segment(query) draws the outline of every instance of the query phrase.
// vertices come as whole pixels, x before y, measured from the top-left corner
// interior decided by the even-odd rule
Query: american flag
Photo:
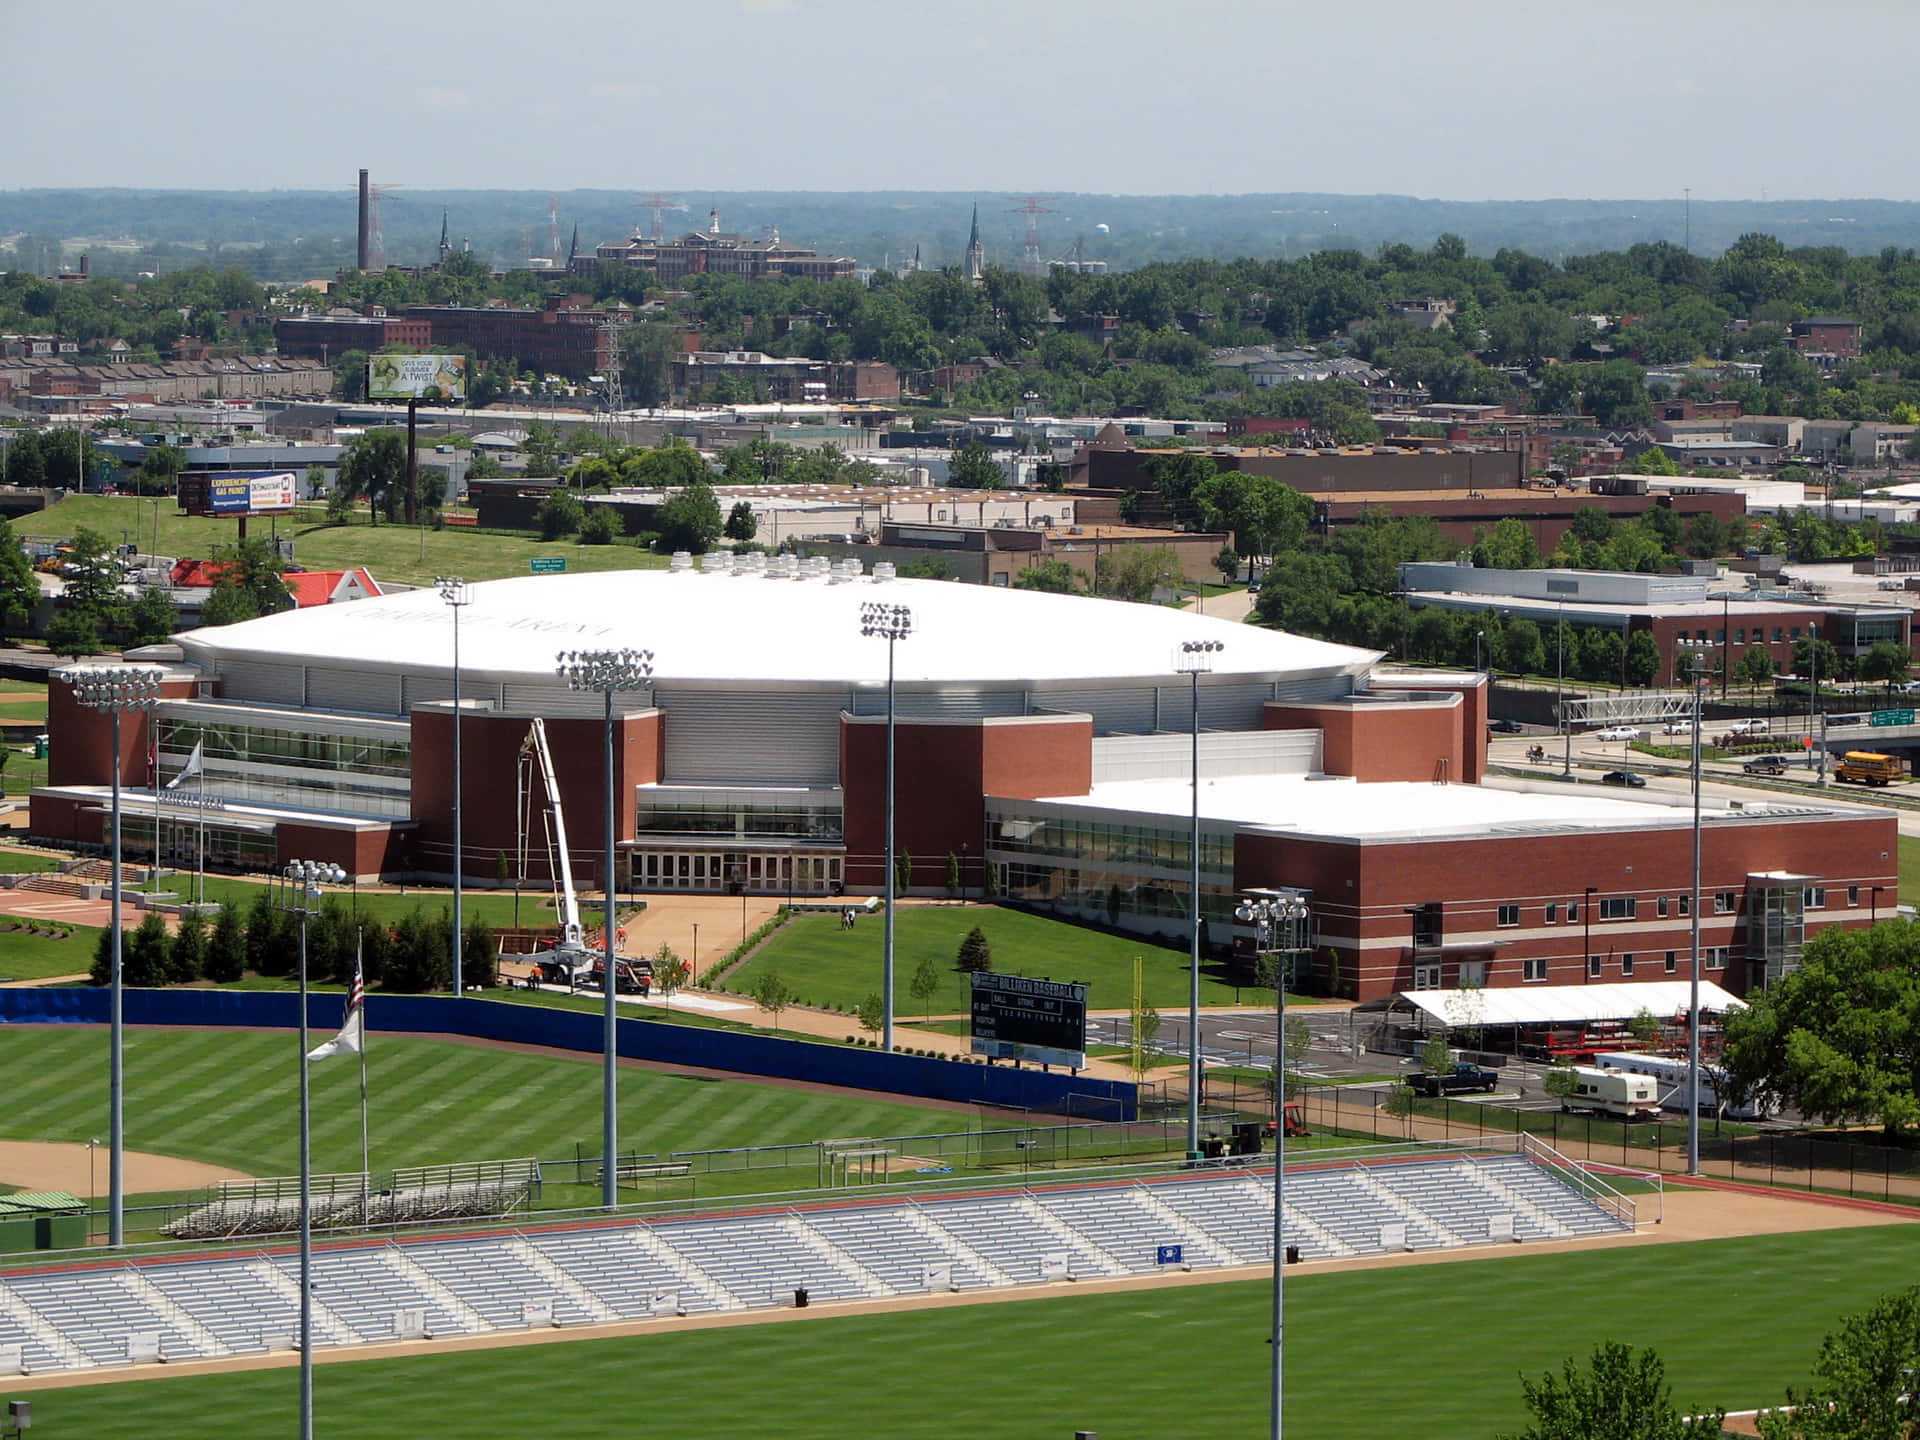
[[[363,1053],[365,1040],[364,1013],[365,994],[363,970],[360,955],[356,953],[355,967],[348,992],[342,1026],[334,1038],[308,1053],[308,1060],[322,1060],[343,1052]]]

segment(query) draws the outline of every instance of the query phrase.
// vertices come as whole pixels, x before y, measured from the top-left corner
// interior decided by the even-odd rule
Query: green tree
[[[1653,445],[1637,454],[1629,464],[1634,473],[1662,476],[1679,476],[1682,472],[1681,467],[1659,446]]]
[[[930,1019],[930,1005],[941,984],[941,975],[930,954],[923,956],[909,978],[908,987],[909,993],[922,1009],[924,1019]]]
[[[949,484],[956,489],[997,490],[1006,488],[1006,473],[994,458],[990,449],[982,442],[974,440],[956,450],[951,460]]]
[[[1748,1006],[1727,1017],[1724,1063],[1732,1091],[1739,1097],[1774,1097],[1824,1124],[1878,1122],[1890,1138],[1899,1137],[1920,1121],[1920,1068],[1914,1064],[1911,1036],[1920,1032],[1920,927],[1884,923],[1867,930],[1828,927],[1807,942],[1800,966],[1748,996]]]
[[[668,944],[663,943],[652,957],[651,984],[670,1005],[673,994],[686,985],[691,978],[691,966],[687,959],[678,955]]]
[[[896,895],[904,895],[911,889],[914,863],[912,855],[904,848],[894,854],[894,882]]]
[[[1165,505],[1182,524],[1194,524],[1200,519],[1200,495],[1203,489],[1218,476],[1217,466],[1210,456],[1181,450],[1168,454],[1157,454],[1146,460],[1142,467]]]
[[[101,653],[107,648],[101,637],[98,621],[92,613],[79,610],[67,610],[55,616],[46,626],[45,639],[49,651],[55,655],[75,658]]]
[[[1595,1349],[1589,1367],[1583,1368],[1569,1358],[1558,1377],[1548,1371],[1536,1382],[1522,1377],[1523,1398],[1533,1418],[1526,1430],[1503,1436],[1501,1440],[1682,1440],[1720,1433],[1725,1417],[1724,1410],[1685,1414],[1674,1405],[1659,1355],[1650,1348],[1637,1353],[1617,1342],[1604,1342]]]
[[[130,936],[123,941],[123,984],[130,987],[158,987],[168,983],[171,964],[171,944],[163,916],[156,910],[149,910]]]
[[[794,997],[792,990],[776,969],[770,967],[755,977],[747,992],[760,1008],[772,1015],[774,1030],[778,1033],[780,1013],[793,1003]]]
[[[382,514],[393,518],[404,499],[408,459],[405,432],[393,429],[368,430],[350,442],[342,457],[336,489],[347,506],[363,500],[368,506],[370,523],[376,523]]]
[[[178,613],[166,589],[155,586],[144,587],[139,598],[125,609],[123,620],[123,643],[128,648],[165,642],[178,626]]]
[[[1415,1095],[1410,1085],[1403,1081],[1396,1081],[1387,1088],[1382,1097],[1380,1109],[1384,1115],[1406,1121],[1407,1133],[1411,1136],[1411,1121],[1415,1108]]]
[[[1445,1032],[1439,1032],[1429,1037],[1419,1050],[1420,1063],[1427,1073],[1442,1074],[1450,1071],[1453,1063],[1452,1050]]]
[[[1141,1083],[1151,1065],[1152,1045],[1162,1027],[1162,1017],[1157,1009],[1143,997],[1130,1008],[1129,1019],[1131,1035],[1133,1040],[1130,1065],[1136,1084]]]
[[[186,452],[168,442],[148,447],[135,474],[135,492],[142,495],[171,495],[177,492],[178,476],[187,464]]]
[[[1158,590],[1175,588],[1183,584],[1185,578],[1177,554],[1170,546],[1128,545],[1098,557],[1096,564],[1096,587],[1102,594],[1118,599],[1140,603],[1151,601]]]
[[[757,531],[757,520],[750,502],[742,500],[734,503],[728,513],[723,532],[726,539],[742,543],[752,541]]]
[[[1660,668],[1661,660],[1657,643],[1650,631],[1636,630],[1627,638],[1624,660],[1627,685],[1643,687],[1651,685]]]
[[[1557,1064],[1548,1069],[1542,1077],[1542,1085],[1547,1094],[1560,1100],[1563,1109],[1577,1092],[1580,1082],[1576,1070],[1571,1065]]]
[[[705,553],[722,536],[723,522],[717,499],[711,487],[703,481],[686,485],[675,491],[658,509],[656,520],[659,533],[657,548],[664,552],[686,551],[697,554]]]
[[[169,943],[167,971],[170,983],[183,984],[199,980],[206,974],[208,955],[207,935],[203,921],[195,913],[183,912],[178,918],[177,927]]]
[[[883,1029],[885,1021],[884,998],[878,992],[870,992],[856,1004],[853,1013],[862,1027],[871,1034],[877,1034]]]
[[[250,599],[254,615],[268,615],[292,608],[294,603],[283,578],[287,563],[265,539],[251,538],[220,550],[215,588],[230,588],[240,591]]]
[[[990,944],[981,927],[975,924],[968,932],[957,950],[955,968],[962,973],[970,973],[992,971],[993,963]]]
[[[246,944],[244,924],[240,907],[230,902],[220,907],[207,948],[203,972],[206,978],[217,983],[231,983],[242,978],[246,967]]]
[[[235,586],[224,586],[215,584],[201,603],[200,619],[202,627],[209,628],[238,623],[259,617],[256,600],[248,592]]]
[[[956,853],[949,850],[946,860],[946,888],[950,898],[957,898],[962,887],[962,866],[960,856]]]
[[[1896,682],[1907,680],[1912,667],[1912,650],[1892,641],[1882,640],[1874,643],[1866,655],[1860,658],[1857,664],[1857,676],[1864,681],[1881,682],[1890,686]]]
[[[1301,548],[1306,538],[1313,514],[1312,503],[1291,487],[1272,477],[1229,472],[1204,481],[1193,493],[1193,503],[1202,524],[1213,529],[1226,529],[1234,535],[1234,549],[1243,557],[1267,556]]]
[[[1490,531],[1482,531],[1472,549],[1473,563],[1478,568],[1505,569],[1536,569],[1540,563],[1538,548],[1530,529],[1519,519],[1510,516],[1500,520]]]
[[[40,591],[29,560],[9,525],[0,520],[0,625],[24,625],[40,597]]]
[[[620,518],[612,506],[600,504],[585,507],[585,515],[578,534],[578,543],[585,545],[602,545],[614,543],[622,529]]]
[[[1785,1408],[1760,1411],[1756,1425],[1762,1440],[1906,1440],[1920,1431],[1920,1388],[1913,1383],[1920,1372],[1920,1289],[1909,1289],[1881,1296],[1867,1311],[1842,1317],[1838,1327],[1824,1338],[1813,1368],[1814,1383],[1804,1391],[1788,1390]]]
[[[570,492],[557,487],[547,495],[538,508],[537,519],[543,540],[551,541],[578,534],[585,520],[585,511],[580,501]]]
[[[1522,618],[1509,621],[1499,633],[1497,647],[1499,667],[1516,674],[1539,674],[1547,669],[1547,661],[1544,643],[1539,628],[1533,621]]]
[[[1050,558],[1035,562],[1015,576],[1012,582],[1014,588],[1064,594],[1080,593],[1083,589],[1081,574],[1066,560]]]

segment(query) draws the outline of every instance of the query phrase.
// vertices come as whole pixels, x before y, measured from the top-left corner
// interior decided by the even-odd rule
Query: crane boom
[[[547,793],[553,822],[562,905],[562,935],[558,949],[584,951],[584,936],[577,896],[574,887],[561,798],[542,717],[534,716],[521,750],[523,757],[531,752],[537,761]]]

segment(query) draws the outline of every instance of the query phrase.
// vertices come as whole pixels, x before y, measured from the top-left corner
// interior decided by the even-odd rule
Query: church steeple
[[[964,266],[966,278],[972,283],[980,283],[984,277],[984,248],[981,241],[978,223],[978,207],[976,202],[972,208],[972,219],[969,240],[965,254]]]
[[[445,262],[453,251],[449,233],[447,211],[443,208],[443,223],[438,245],[438,258],[441,263]]]
[[[578,223],[577,218],[573,225],[569,246],[567,266],[568,270],[572,271],[578,252]]]

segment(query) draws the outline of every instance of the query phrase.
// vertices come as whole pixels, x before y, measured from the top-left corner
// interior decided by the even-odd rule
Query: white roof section
[[[861,606],[875,602],[911,607],[912,635],[894,645],[895,676],[903,684],[1073,682],[1173,677],[1181,641],[1219,641],[1211,678],[1228,682],[1366,672],[1379,654],[1155,605],[936,581],[648,570],[512,578],[475,584],[459,621],[464,674],[553,684],[557,655],[562,650],[631,647],[653,651],[657,681],[884,685],[888,671],[888,643],[861,635]],[[454,612],[431,587],[339,605],[297,610],[175,637],[189,661],[231,660],[338,665],[415,673],[451,671]]]
[[[1691,824],[1690,799],[1627,798],[1590,787],[1557,786],[1525,791],[1466,784],[1436,785],[1426,782],[1362,782],[1345,776],[1239,775],[1210,778],[1202,771],[1199,801],[1203,821],[1236,828],[1357,839],[1416,839],[1432,837],[1518,835],[1576,830],[1626,830]],[[1192,797],[1189,778],[1097,783],[1089,795],[1049,797],[1042,803],[1184,820],[1191,815]],[[1833,813],[1815,806],[1748,801],[1737,812],[1708,797],[1705,820],[1766,819]]]
[[[1564,1024],[1629,1019],[1644,1012],[1663,1019],[1688,1011],[1690,983],[1685,980],[1564,986],[1494,986],[1472,992],[1470,1001],[1464,1000],[1466,992],[1454,989],[1400,992],[1391,1003],[1410,1005],[1444,1024],[1460,1024],[1470,1002],[1472,1024],[1499,1025]],[[1746,1008],[1744,1002],[1713,982],[1702,979],[1699,985],[1701,1009],[1718,1013]]]

